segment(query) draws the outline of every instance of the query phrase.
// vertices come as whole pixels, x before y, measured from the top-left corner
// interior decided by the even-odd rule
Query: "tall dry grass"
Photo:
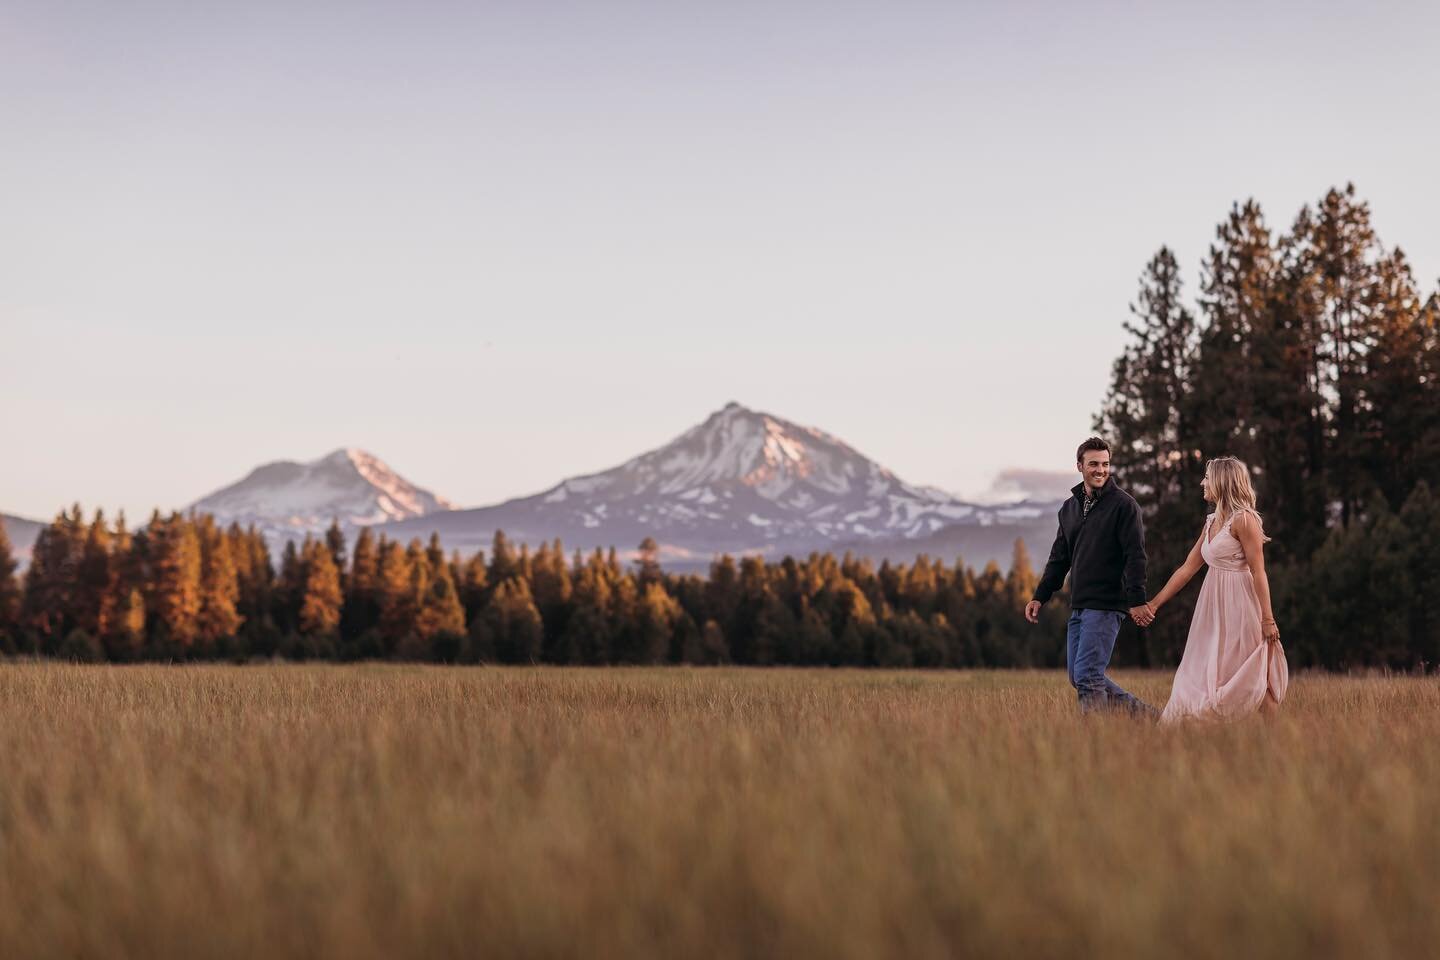
[[[1430,956],[1440,941],[1440,683],[1433,679],[1300,676],[1279,719],[1172,731],[1118,717],[1080,719],[1062,675],[1043,673],[888,673],[811,671],[464,669],[388,666],[120,667],[0,665],[0,957],[157,957],[632,956],[1080,956]],[[1120,679],[1150,701],[1164,701],[1169,676],[1132,674]]]

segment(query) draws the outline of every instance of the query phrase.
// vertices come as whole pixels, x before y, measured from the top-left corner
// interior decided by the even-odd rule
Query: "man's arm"
[[[1144,544],[1143,518],[1139,506],[1130,500],[1125,516],[1120,519],[1118,531],[1123,562],[1122,587],[1128,604],[1133,608],[1142,606],[1147,602],[1146,587],[1146,565],[1147,559]]]
[[[1069,544],[1066,539],[1062,522],[1059,527],[1044,570],[1033,595],[1033,600],[1043,604],[1063,585],[1065,577],[1069,570],[1071,561]]]

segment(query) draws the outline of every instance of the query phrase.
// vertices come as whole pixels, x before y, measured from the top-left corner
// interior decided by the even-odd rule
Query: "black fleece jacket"
[[[1072,609],[1097,609],[1123,611],[1146,602],[1146,558],[1141,510],[1133,498],[1109,478],[1086,516],[1084,511],[1085,483],[1076,485],[1058,513],[1059,528],[1044,571],[1033,598],[1044,603],[1063,585],[1066,573],[1070,572]]]

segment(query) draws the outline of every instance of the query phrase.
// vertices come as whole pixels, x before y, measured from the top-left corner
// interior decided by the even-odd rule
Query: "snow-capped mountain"
[[[258,467],[240,481],[196,501],[186,511],[213,514],[223,526],[237,521],[242,527],[253,524],[266,533],[278,549],[288,539],[302,537],[306,533],[321,533],[336,519],[346,529],[409,518],[416,518],[453,509],[453,504],[405,480],[375,456],[359,449],[343,448],[310,463],[278,461]]]
[[[952,527],[1053,525],[1054,508],[1028,503],[989,508],[967,503],[937,489],[909,484],[830,434],[731,403],[670,443],[604,472],[568,479],[538,494],[492,506],[387,523],[378,529],[400,540],[439,532],[447,548],[467,550],[487,546],[498,528],[513,541],[535,544],[561,538],[567,547],[633,549],[645,536],[654,537],[666,559],[707,561],[718,552],[756,552],[771,556],[841,546],[897,544],[896,550]],[[992,538],[1005,540],[1005,555],[1014,536]]]

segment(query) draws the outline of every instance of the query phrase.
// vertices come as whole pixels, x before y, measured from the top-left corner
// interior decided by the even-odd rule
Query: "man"
[[[1038,623],[1041,606],[1061,587],[1069,571],[1071,586],[1071,614],[1067,626],[1067,673],[1077,692],[1082,713],[1110,707],[1154,718],[1158,712],[1105,677],[1118,632],[1127,612],[1139,626],[1147,626],[1154,618],[1146,606],[1143,522],[1137,502],[1110,479],[1110,448],[1104,440],[1092,437],[1078,447],[1076,464],[1082,478],[1058,513],[1059,529],[1042,576],[1024,614],[1031,624]]]

